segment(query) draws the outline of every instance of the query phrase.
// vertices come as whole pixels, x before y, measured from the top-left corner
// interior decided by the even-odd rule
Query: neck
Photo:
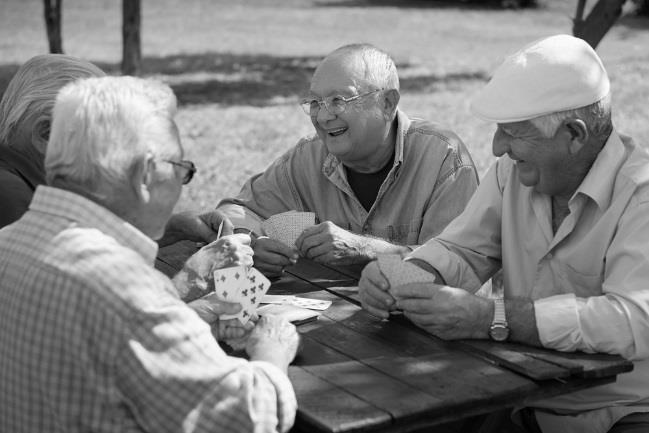
[[[347,162],[344,163],[346,167],[356,172],[363,173],[374,173],[380,171],[393,157],[396,147],[397,122],[396,117],[392,122],[388,132],[380,146],[378,146],[374,153],[364,160]]]

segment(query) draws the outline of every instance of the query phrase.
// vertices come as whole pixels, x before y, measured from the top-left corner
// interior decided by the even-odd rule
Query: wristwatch
[[[497,341],[506,341],[509,336],[509,331],[508,323],[506,319],[505,308],[505,302],[503,298],[498,298],[494,300],[494,314],[492,323],[489,330],[489,334],[492,340]]]

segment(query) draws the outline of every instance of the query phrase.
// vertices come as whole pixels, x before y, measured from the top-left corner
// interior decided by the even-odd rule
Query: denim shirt
[[[463,210],[478,185],[478,175],[468,151],[457,135],[430,122],[410,118],[398,110],[394,164],[380,188],[376,199],[369,211],[364,208],[350,187],[341,160],[329,153],[323,142],[316,136],[302,138],[297,145],[275,160],[265,171],[254,176],[245,184],[237,197],[222,200],[218,206],[232,221],[236,228],[245,228],[261,234],[260,221],[275,214],[292,210],[315,213],[319,222],[329,221],[354,233],[376,237],[401,245],[419,245],[437,234]]]

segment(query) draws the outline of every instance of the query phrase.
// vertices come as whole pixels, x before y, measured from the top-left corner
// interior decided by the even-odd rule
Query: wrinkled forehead
[[[541,133],[530,120],[524,120],[526,121],[521,121],[505,123],[498,123],[497,128],[502,131],[511,136],[526,136]]]
[[[337,94],[348,96],[356,94],[368,87],[365,64],[356,56],[342,55],[325,58],[317,68],[312,79],[310,89],[310,93],[315,96],[323,97]]]

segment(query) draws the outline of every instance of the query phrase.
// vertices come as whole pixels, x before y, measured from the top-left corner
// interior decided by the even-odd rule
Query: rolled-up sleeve
[[[295,180],[298,175],[294,171],[294,167],[300,167],[300,161],[296,161],[298,151],[307,143],[303,138],[297,145],[278,158],[263,172],[255,175],[245,183],[237,197],[224,199],[217,206],[233,223],[236,228],[245,228],[259,234],[261,230],[261,222],[272,215],[292,210],[305,210],[299,195]]]

